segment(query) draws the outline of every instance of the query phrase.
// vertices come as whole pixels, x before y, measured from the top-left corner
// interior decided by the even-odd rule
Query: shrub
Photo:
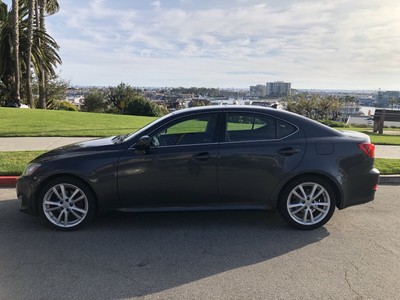
[[[162,116],[168,114],[169,112],[167,108],[161,105],[159,105],[155,104],[159,107],[160,113],[159,117],[160,116]]]
[[[373,126],[366,124],[365,124],[350,124],[351,127],[364,128],[369,128]]]
[[[141,96],[136,96],[129,100],[129,101],[126,108],[126,114],[132,115],[145,116],[154,116],[158,117],[164,115],[165,113],[165,109],[161,108],[162,107],[158,105],[148,100],[147,100]]]
[[[106,98],[104,94],[102,92],[95,90],[91,90],[85,97],[83,106],[81,108],[82,111],[89,112],[95,112],[100,113],[104,112],[107,108]]]
[[[67,101],[63,100],[57,100],[53,101],[51,109],[57,110],[74,111],[79,111],[79,109],[73,104]]]
[[[350,127],[350,126],[342,122],[340,122],[329,120],[323,120],[319,121],[323,124],[324,124],[330,127],[346,128]]]

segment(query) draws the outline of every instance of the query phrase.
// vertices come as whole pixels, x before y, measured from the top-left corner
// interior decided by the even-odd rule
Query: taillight
[[[375,156],[375,145],[371,143],[361,143],[357,145],[359,146],[359,148],[368,156],[366,157],[374,158]]]

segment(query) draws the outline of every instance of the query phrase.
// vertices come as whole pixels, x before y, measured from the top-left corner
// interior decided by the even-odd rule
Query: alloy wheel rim
[[[314,182],[306,182],[298,185],[292,189],[287,199],[287,210],[291,218],[296,222],[302,225],[306,225],[308,226],[316,224],[323,220],[329,213],[331,202],[329,194],[323,186]]]
[[[84,220],[88,212],[89,206],[88,200],[86,194],[81,189],[74,185],[65,183],[60,183],[49,189],[46,193],[43,200],[43,210],[44,214],[49,221],[58,227],[69,228],[76,226]]]

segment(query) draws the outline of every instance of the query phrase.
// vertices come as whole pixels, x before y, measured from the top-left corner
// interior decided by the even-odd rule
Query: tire
[[[95,196],[89,187],[83,182],[75,178],[69,177],[59,177],[47,183],[41,190],[38,203],[39,207],[39,211],[43,219],[49,226],[59,230],[68,231],[77,229],[85,225],[91,221],[95,215],[96,207]]]
[[[314,176],[310,176],[300,178],[288,183],[288,185],[284,188],[278,203],[278,209],[283,218],[293,227],[304,230],[310,230],[318,228],[322,226],[328,222],[334,213],[336,205],[336,201],[335,194],[330,184],[324,180]]]

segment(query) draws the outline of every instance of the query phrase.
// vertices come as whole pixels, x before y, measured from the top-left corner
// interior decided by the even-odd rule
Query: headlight
[[[33,174],[41,165],[42,164],[36,163],[30,163],[26,168],[23,173],[22,176],[29,176]]]

